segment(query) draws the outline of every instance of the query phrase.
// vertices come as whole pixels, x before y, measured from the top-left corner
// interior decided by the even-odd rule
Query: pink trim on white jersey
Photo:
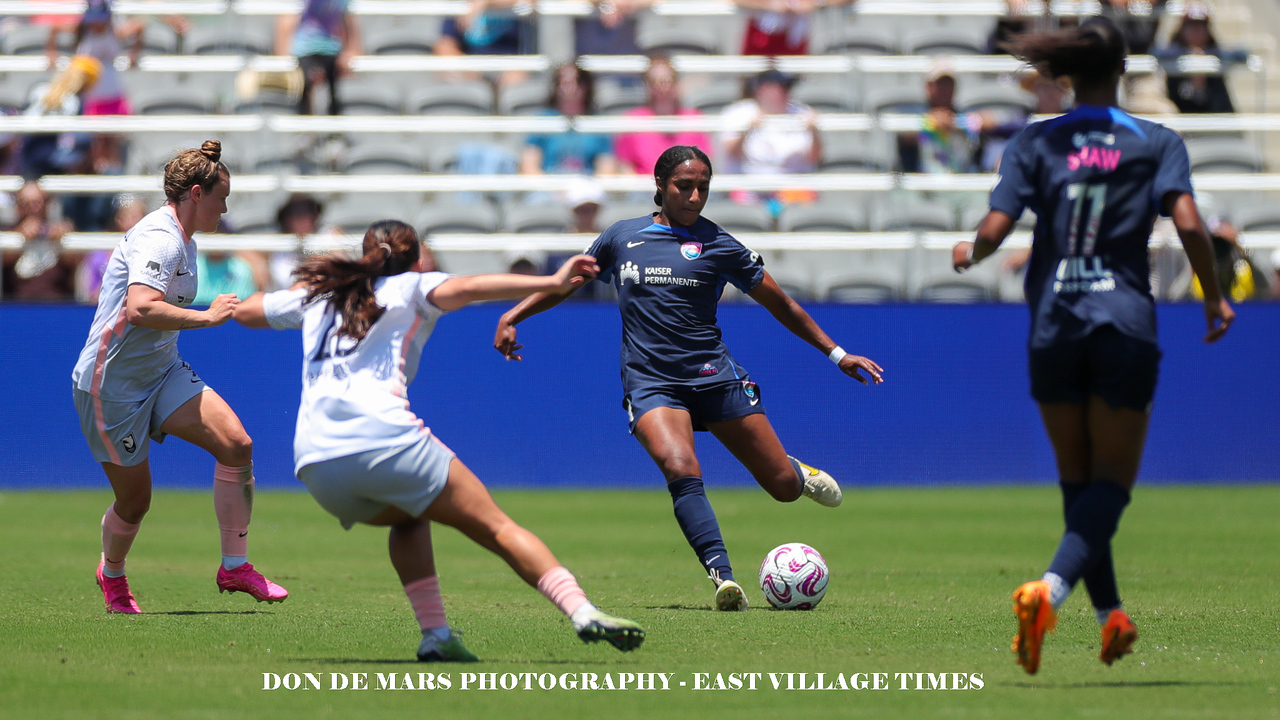
[[[111,335],[123,336],[123,329],[127,319],[127,308],[122,305],[115,324],[105,327],[99,343],[90,390],[93,400],[95,424],[103,444],[107,449],[111,462],[117,465],[122,465],[121,460],[105,429],[105,418],[99,393],[105,368],[106,358],[110,345]]]

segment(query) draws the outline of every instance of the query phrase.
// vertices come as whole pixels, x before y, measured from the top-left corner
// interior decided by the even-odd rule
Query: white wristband
[[[840,346],[836,346],[828,355],[829,359],[835,364],[838,365],[847,354]]]

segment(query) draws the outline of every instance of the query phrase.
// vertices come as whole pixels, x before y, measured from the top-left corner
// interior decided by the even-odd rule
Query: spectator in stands
[[[794,77],[772,69],[756,75],[749,83],[750,97],[727,106],[722,113],[722,131],[718,139],[722,166],[730,173],[765,174],[809,173],[817,170],[822,158],[822,144],[817,125],[817,114],[811,107],[790,98],[790,90],[795,81]],[[729,196],[736,202],[746,204],[764,201],[775,218],[786,204],[813,202],[813,192],[783,190],[763,197],[753,192],[732,191]],[[785,119],[769,116],[790,116]]]
[[[23,245],[19,250],[2,254],[4,299],[24,301],[55,301],[70,300],[75,297],[75,277],[80,255],[63,252],[60,239],[73,228],[65,221],[49,222],[48,195],[33,181],[28,181],[17,193],[17,222],[11,230],[23,235]]]
[[[79,232],[98,232],[110,229],[117,212],[115,204],[116,198],[113,194],[93,194],[89,195],[67,195],[62,198],[63,216],[70,221]],[[125,159],[125,139],[119,135],[100,133],[92,136],[85,159],[71,171],[75,174],[94,175],[120,175],[124,173]]]
[[[88,253],[80,264],[76,276],[76,299],[82,303],[96,304],[107,264],[112,250],[96,250]],[[147,211],[145,203],[136,196],[128,194],[116,195],[113,202],[114,214],[111,226],[111,230],[122,235],[126,233],[144,217]]]
[[[615,154],[623,171],[651,176],[658,158],[666,149],[678,145],[695,146],[709,153],[713,150],[711,142],[706,133],[694,131],[660,132],[627,132],[618,135],[615,142]],[[670,60],[664,57],[653,57],[643,77],[648,99],[646,105],[626,112],[627,117],[675,116],[700,116],[698,109],[681,107],[677,74]]]
[[[1204,222],[1213,244],[1219,285],[1232,302],[1270,298],[1272,294],[1271,279],[1267,273],[1255,264],[1249,252],[1240,244],[1237,230],[1229,220],[1217,215],[1209,215]],[[1203,300],[1204,294],[1199,279],[1192,272],[1190,280],[1190,296],[1197,300]]]
[[[587,16],[574,19],[575,55],[634,55],[643,54],[637,43],[637,13],[653,5],[654,0],[592,0],[593,12]]]
[[[853,0],[734,0],[737,6],[747,13],[747,24],[742,51],[742,55],[761,55],[773,57],[791,55],[805,55],[809,53],[809,43],[814,13],[821,8],[849,4]]]
[[[255,257],[246,257],[254,269],[255,284],[264,290],[275,290],[288,288],[294,283],[293,272],[306,258],[305,243],[307,238],[320,232],[323,205],[311,196],[303,193],[293,193],[279,209],[276,216],[278,233],[295,236],[296,244],[293,250],[268,253],[257,253]]]
[[[1168,0],[1107,0],[1103,4],[1103,14],[1113,20],[1127,40],[1130,55],[1145,55],[1150,52],[1155,40],[1160,18]]]
[[[441,29],[441,35],[434,47],[434,54],[444,56],[475,55],[523,55],[537,53],[536,30],[531,10],[532,4],[527,0],[469,0],[466,13],[454,18],[446,18]],[[510,71],[502,74],[496,83],[499,89],[525,80],[528,73]]]
[[[955,107],[956,78],[946,58],[937,58],[925,77],[926,110],[921,120],[921,130],[899,133],[897,140],[900,169],[904,172],[939,174],[968,173],[994,169],[998,156],[986,156],[982,151],[985,142],[1005,140],[1025,123],[1025,117],[1003,120],[994,114],[982,112],[960,113]]]
[[[328,115],[341,115],[341,103],[337,87],[339,78],[349,75],[351,58],[362,54],[360,27],[356,16],[348,11],[349,0],[306,0],[300,16],[280,16],[276,26],[276,54],[297,57],[304,79],[298,109],[300,115],[312,115],[313,89],[318,83],[327,83],[329,91]]]
[[[520,172],[527,175],[546,174],[586,174],[609,175],[617,173],[618,163],[613,154],[613,144],[610,136],[597,133],[582,133],[572,128],[564,132],[530,135],[520,156]],[[552,107],[542,110],[541,115],[560,115],[573,118],[589,113],[592,107],[594,82],[591,73],[570,62],[558,67],[552,75]]]
[[[235,254],[222,251],[199,252],[197,260],[198,291],[193,304],[199,306],[209,306],[218,295],[226,293],[234,294],[243,299],[259,290],[254,280],[254,271],[249,262]]]
[[[571,183],[565,192],[565,205],[571,212],[571,223],[565,232],[597,235],[603,229],[598,226],[599,212],[606,199],[605,193],[598,183],[588,178],[580,178]]]
[[[88,0],[85,11],[74,26],[74,55],[94,57],[101,64],[97,81],[84,93],[82,110],[84,115],[131,115],[131,111],[115,62],[124,50],[122,40],[130,43],[128,57],[130,67],[136,65],[142,46],[143,23],[135,19],[116,22],[109,0]],[[55,25],[51,28],[47,49],[52,64],[58,59],[57,35],[70,28]]]
[[[67,67],[55,75],[50,82],[33,86],[24,114],[32,117],[80,115],[82,108],[82,98],[96,83],[102,72],[102,63],[91,57],[78,55],[72,58]],[[48,174],[63,174],[82,162],[88,151],[90,136],[71,133],[38,133],[26,136],[22,144],[21,163],[23,177],[33,179]]]
[[[1211,10],[1205,3],[1193,0],[1186,4],[1184,14],[1168,46],[1157,53],[1168,74],[1167,84],[1168,97],[1182,113],[1228,113],[1235,112],[1223,74],[1177,74],[1176,69],[1177,58],[1184,55],[1215,55],[1222,61],[1224,71],[1229,63],[1244,62],[1248,54],[1241,51],[1226,51],[1220,48],[1210,28]]]

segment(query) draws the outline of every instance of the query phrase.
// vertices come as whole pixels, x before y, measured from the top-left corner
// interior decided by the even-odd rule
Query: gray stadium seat
[[[408,221],[415,204],[412,197],[404,194],[374,193],[352,193],[327,204],[324,211],[323,225],[341,228],[345,233],[362,234],[371,224],[380,220],[392,219]]]
[[[958,85],[956,103],[962,112],[991,111],[1030,114],[1035,112],[1035,98],[1016,86],[987,83],[976,84],[965,83]]]
[[[646,91],[642,85],[622,85],[615,83],[602,81],[597,83],[595,90],[594,102],[597,113],[618,115],[645,104],[647,100]]]
[[[147,23],[143,33],[143,53],[157,55],[170,55],[179,54],[179,49],[183,42],[183,38],[170,26],[162,22],[156,21]]]
[[[651,202],[610,202],[602,207],[597,218],[597,225],[602,231],[618,222],[651,215],[659,209]]]
[[[637,35],[637,43],[647,54],[663,54],[674,55],[689,54],[716,55],[722,52],[722,34],[712,18],[700,18],[695,22],[691,22],[689,18],[677,16],[659,16],[647,14],[638,22]]]
[[[297,113],[298,100],[284,93],[268,91],[262,91],[253,97],[237,101],[232,108],[233,114],[270,115],[293,115]]]
[[[965,207],[961,213],[961,220],[957,229],[961,231],[976,231],[980,223],[985,217],[989,211],[989,205],[985,199]],[[1036,214],[1029,209],[1024,211],[1022,217],[1016,220],[1015,228],[1019,230],[1033,230],[1036,222]]]
[[[1271,232],[1280,231],[1280,209],[1268,203],[1268,204],[1245,207],[1235,212],[1231,219],[1238,230],[1242,232],[1253,231],[1264,231]]]
[[[136,92],[129,99],[136,115],[173,115],[212,114],[218,111],[217,100],[214,89],[206,85],[192,83],[186,85],[157,88],[153,90]]]
[[[742,88],[739,82],[733,81],[720,81],[687,90],[684,94],[683,101],[684,106],[696,109],[705,114],[716,114],[722,111],[725,107],[742,98]]]
[[[497,100],[497,110],[499,115],[534,115],[549,107],[550,99],[550,88],[546,82],[538,81],[529,81],[509,86],[499,92]]]
[[[236,26],[205,27],[197,25],[191,31],[184,41],[184,49],[191,54],[200,55],[267,55],[271,53],[272,42],[270,34],[253,25]]]
[[[1263,172],[1263,156],[1252,143],[1236,138],[1193,138],[1186,141],[1187,150],[1190,158],[1191,172],[1196,173],[1240,173]]]
[[[507,205],[504,210],[504,231],[512,233],[562,233],[571,225],[571,213],[560,204],[528,205],[513,203]]]
[[[783,232],[854,232],[865,231],[868,224],[866,214],[858,207],[847,202],[842,202],[825,200],[813,205],[789,205],[784,208],[778,219],[778,231]]]
[[[837,76],[829,78],[804,80],[796,84],[791,93],[792,99],[806,104],[820,112],[829,113],[850,113],[856,110],[856,101],[853,89],[854,85],[847,77]]]
[[[5,55],[44,55],[51,28],[43,25],[25,25],[18,25],[5,34],[2,46]],[[72,50],[73,35],[69,33],[60,33],[57,38],[57,46],[60,53],[69,54]]]
[[[873,219],[872,228],[879,231],[935,231],[944,232],[953,230],[956,222],[955,213],[951,206],[941,203],[918,200],[906,203],[900,203],[895,207],[886,208]]]
[[[426,158],[412,145],[387,141],[376,141],[358,144],[350,148],[341,162],[341,172],[357,175],[380,174],[406,174],[424,172],[427,166]]]
[[[420,210],[414,221],[414,227],[425,237],[432,234],[451,233],[475,233],[480,234],[497,232],[499,227],[499,219],[497,211],[488,202],[464,205],[457,205],[441,202],[427,205]]]
[[[372,116],[391,115],[399,115],[403,113],[403,104],[401,95],[396,88],[377,83],[363,82],[361,77],[341,83],[338,88],[343,115],[368,115]]]
[[[732,234],[747,232],[767,232],[773,229],[773,219],[761,205],[755,204],[738,204],[724,197],[718,197],[715,201],[703,215]]]
[[[825,133],[822,138],[823,146],[823,154],[819,172],[846,173],[869,172],[885,172],[892,168],[894,162],[893,143],[892,138],[879,133],[871,135],[851,133]]]
[[[477,80],[432,84],[417,87],[410,95],[405,107],[411,114],[481,116],[490,115],[493,111],[493,95],[491,87],[487,82]]]
[[[390,28],[385,30],[366,30],[363,40],[367,52],[372,55],[430,55],[439,36],[439,32],[428,32],[415,23],[407,27]]]
[[[893,113],[923,113],[926,105],[923,82],[916,79],[907,84],[897,83],[880,87],[869,89],[863,101],[863,107],[866,112],[874,114]]]
[[[912,282],[914,286],[913,299],[924,302],[949,303],[975,303],[996,301],[1000,295],[1000,280],[1003,251],[968,270],[963,274],[956,274],[951,265],[951,248],[928,249],[918,245],[911,253],[913,260]]]
[[[902,53],[909,55],[975,55],[985,53],[986,33],[971,32],[969,29],[937,26],[914,29],[905,33],[902,42]]]
[[[816,27],[814,49],[817,54],[870,55],[891,55],[897,52],[896,42],[894,38],[872,28],[868,28],[860,24],[843,23],[833,28]]]

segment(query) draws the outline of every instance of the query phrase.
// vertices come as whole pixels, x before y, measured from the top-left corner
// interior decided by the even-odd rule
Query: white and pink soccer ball
[[[775,548],[768,553],[761,566],[759,576],[760,587],[767,601],[775,608],[786,610],[807,610],[815,608],[825,594],[828,585],[829,573],[827,565],[820,553],[811,547],[802,543],[788,543]]]

